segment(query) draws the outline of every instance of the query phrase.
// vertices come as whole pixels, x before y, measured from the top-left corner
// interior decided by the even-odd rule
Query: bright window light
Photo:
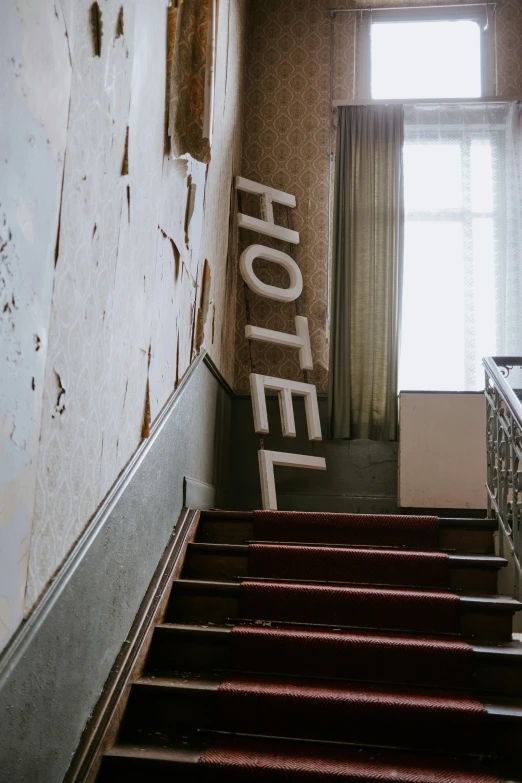
[[[460,143],[434,143],[430,144],[408,144],[404,146],[405,190],[404,195],[406,212],[433,212],[443,209],[456,209],[462,207],[462,152]]]
[[[495,211],[492,143],[484,138],[470,138],[470,133],[459,141],[453,140],[444,143],[406,142],[404,148],[405,238],[404,256],[401,343],[398,388],[414,390],[462,390],[483,388],[482,356],[494,355],[496,342],[496,314],[493,293],[495,289]]]
[[[446,21],[373,23],[371,29],[371,94],[373,99],[394,99],[469,98],[481,96],[481,47],[479,26],[474,20]]]
[[[405,239],[402,327],[402,338],[399,375],[399,388],[413,390],[465,389],[464,362],[465,347],[464,340],[464,313],[462,305],[464,294],[464,269],[463,262],[464,242],[462,222],[441,219],[430,221],[412,221],[407,223]]]

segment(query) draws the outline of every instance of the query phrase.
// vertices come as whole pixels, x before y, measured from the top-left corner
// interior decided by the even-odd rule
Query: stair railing
[[[520,527],[522,520],[522,401],[508,379],[513,368],[522,368],[522,357],[488,357],[483,360],[485,372],[486,424],[488,517],[494,515],[499,521],[499,554],[503,556],[505,544],[509,547],[514,563],[514,595],[518,597],[522,572],[522,559]]]

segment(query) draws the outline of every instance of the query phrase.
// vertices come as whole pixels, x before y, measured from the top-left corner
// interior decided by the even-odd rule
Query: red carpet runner
[[[347,582],[389,585],[406,585],[444,588],[448,586],[449,570],[449,559],[447,554],[439,552],[422,552],[394,550],[351,549],[339,547],[301,546],[291,546],[267,544],[254,544],[249,546],[248,559],[248,576],[286,579]]]
[[[231,657],[232,667],[237,670],[314,677],[350,678],[369,681],[415,683],[449,688],[465,687],[469,684],[472,647],[460,640],[411,637],[381,634],[337,632],[307,629],[260,628],[249,626],[236,626],[232,631],[232,646]]]
[[[241,677],[221,683],[218,692],[218,709],[221,730],[257,735],[270,733],[275,736],[284,737],[292,725],[292,735],[307,739],[368,744],[393,747],[418,747],[438,751],[479,752],[483,746],[486,711],[479,702],[462,694],[440,691],[385,686],[359,685],[303,680],[290,683],[286,680]]]
[[[438,518],[426,516],[390,515],[364,515],[335,513],[254,511],[254,540],[260,541],[296,542],[303,543],[323,543],[351,545],[365,545],[427,549],[435,549],[438,543]]]
[[[329,780],[348,781],[352,783],[366,783],[371,780],[383,783],[498,783],[497,778],[483,771],[477,771],[472,764],[453,762],[449,769],[447,760],[434,759],[424,755],[398,758],[396,754],[362,750],[341,749],[337,747],[313,746],[277,741],[259,741],[238,738],[219,740],[203,754],[200,763],[209,769],[211,783],[256,783],[260,781],[273,781],[280,783],[291,781],[308,781],[319,783]]]
[[[282,621],[286,622],[420,631],[430,633],[457,633],[459,628],[459,597],[450,593],[340,586],[300,584],[292,583],[283,584],[260,582],[242,582],[241,587],[241,615],[244,619]]]
[[[250,623],[269,623],[264,626],[245,624],[231,629],[230,666],[239,674],[224,681],[218,687],[216,711],[218,731],[253,736],[215,739],[200,759],[209,781],[318,781],[337,780],[394,783],[493,783],[497,779],[475,765],[450,757],[431,757],[425,753],[481,753],[487,716],[484,706],[463,689],[471,685],[472,648],[456,637],[460,626],[460,599],[449,591],[449,560],[446,554],[434,551],[438,544],[438,521],[436,517],[386,516],[277,512],[254,512],[254,539],[258,542],[249,546],[248,575],[258,579],[240,584],[240,616]],[[397,750],[363,750],[356,745],[387,747]],[[425,755],[414,756],[411,747],[424,751]]]

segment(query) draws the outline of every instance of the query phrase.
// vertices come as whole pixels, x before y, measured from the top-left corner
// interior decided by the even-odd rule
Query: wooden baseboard
[[[179,577],[188,543],[193,542],[200,512],[184,508],[171,538],[166,548],[128,635],[112,669],[96,707],[84,732],[63,783],[94,783],[104,752],[114,744],[129,695],[132,683],[141,676],[155,626],[162,621],[169,597],[172,581]]]

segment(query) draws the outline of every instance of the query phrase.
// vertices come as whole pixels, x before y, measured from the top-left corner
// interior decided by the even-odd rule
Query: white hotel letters
[[[258,244],[250,245],[241,255],[240,262],[241,274],[247,286],[256,294],[276,301],[287,302],[295,301],[302,292],[303,284],[302,274],[294,260],[286,253]],[[269,432],[265,390],[278,391],[283,437],[297,437],[292,400],[292,394],[304,397],[307,426],[309,440],[316,441],[322,439],[316,389],[314,385],[251,373],[250,377],[255,431],[261,435]],[[262,220],[238,213],[238,226],[281,240],[295,244],[299,243],[299,233],[274,222],[273,202],[292,208],[296,206],[296,197],[241,177],[236,177],[235,184],[236,189],[260,196]],[[326,470],[325,458],[260,449],[258,453],[263,509],[278,509],[273,466],[281,465],[321,470]],[[307,317],[295,316],[296,335],[249,325],[244,328],[247,339],[283,345],[298,349],[301,370],[312,370],[313,366]],[[254,272],[253,263],[256,258],[268,260],[282,266],[289,274],[290,286],[285,289],[263,283]]]

